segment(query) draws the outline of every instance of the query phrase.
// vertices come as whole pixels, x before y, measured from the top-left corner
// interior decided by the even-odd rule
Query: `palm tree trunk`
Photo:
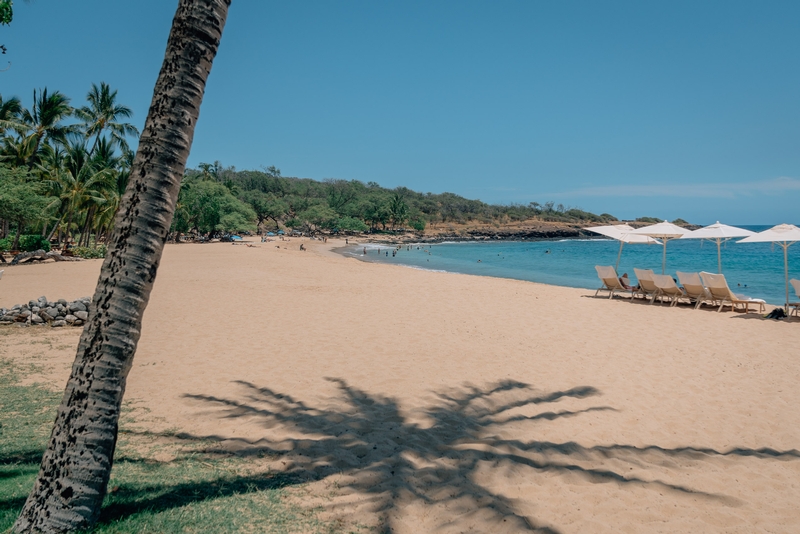
[[[65,214],[62,214],[58,221],[57,221],[49,235],[47,237],[48,241],[52,240],[54,235],[57,231],[60,225],[63,220]]]
[[[72,371],[35,484],[13,528],[13,532],[64,532],[90,528],[98,517],[109,479],[117,437],[119,414],[126,383],[140,335],[142,316],[148,302],[173,214],[208,75],[217,51],[231,0],[180,0],[172,26],[163,63],[122,204],[93,299],[88,320],[81,337]]]
[[[89,245],[89,240],[91,232],[92,220],[94,216],[95,207],[90,207],[86,215],[86,219],[83,231],[81,235],[80,242],[81,246],[88,247]]]
[[[64,249],[67,249],[71,240],[71,228],[74,210],[71,206],[69,209],[69,213],[67,221],[66,229],[65,245]]]
[[[97,134],[94,142],[89,154],[90,158],[93,155],[98,143],[102,133],[102,128]]]
[[[17,228],[17,232],[13,241],[11,248],[13,250],[19,250],[19,241],[23,227],[23,221],[18,221]]]

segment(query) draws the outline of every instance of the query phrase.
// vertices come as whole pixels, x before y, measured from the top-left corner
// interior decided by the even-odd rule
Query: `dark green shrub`
[[[7,237],[3,239],[0,239],[0,251],[9,251],[11,248],[12,243],[13,245],[13,241],[11,237]]]
[[[362,220],[347,216],[339,219],[336,225],[339,230],[345,232],[366,232],[369,228]]]
[[[419,232],[423,232],[425,230],[426,224],[424,220],[422,219],[416,219],[409,222],[410,226],[414,229]]]
[[[44,237],[40,235],[21,235],[19,241],[19,247],[21,251],[26,252],[39,250],[43,250],[46,252],[50,251],[51,247],[49,241]]]
[[[95,247],[73,247],[69,249],[74,255],[86,259],[96,259],[105,258],[107,251],[107,247],[104,245],[99,245]]]

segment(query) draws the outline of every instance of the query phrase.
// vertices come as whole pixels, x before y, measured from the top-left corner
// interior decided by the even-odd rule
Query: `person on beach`
[[[634,287],[630,286],[629,282],[628,273],[623,273],[623,274],[619,279],[620,283],[625,289],[630,290],[634,290],[638,289],[638,286]]]
[[[367,250],[365,246],[363,249],[363,255],[366,255],[367,254]]]
[[[303,243],[300,244],[300,249],[301,251],[305,251],[307,249],[305,248]]]

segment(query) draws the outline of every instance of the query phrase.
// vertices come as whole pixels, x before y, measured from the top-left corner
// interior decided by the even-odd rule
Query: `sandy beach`
[[[305,253],[296,239],[248,247],[225,244],[167,246],[145,319],[138,353],[128,381],[126,401],[141,409],[136,425],[150,432],[176,431],[183,439],[211,438],[219,448],[267,457],[275,471],[292,471],[303,480],[301,502],[342,523],[344,533],[363,525],[381,532],[723,532],[727,533],[796,532],[800,523],[800,387],[800,321],[768,321],[759,316],[593,298],[594,291],[366,263],[330,252],[337,242],[305,241]],[[72,299],[93,294],[102,261],[7,267],[0,283],[0,307],[40,297]],[[81,329],[35,331],[9,326],[17,330],[0,349],[0,357],[24,359],[37,335],[50,340],[49,348],[38,357],[45,374],[29,378],[63,389]]]

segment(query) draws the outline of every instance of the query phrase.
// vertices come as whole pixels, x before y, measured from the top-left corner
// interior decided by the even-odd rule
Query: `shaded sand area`
[[[341,531],[414,533],[427,532],[796,532],[800,519],[800,363],[800,321],[764,321],[758,316],[594,299],[589,291],[516,281],[430,272],[339,257],[314,241],[304,253],[295,239],[285,249],[268,242],[252,248],[219,244],[167,246],[145,321],[139,349],[129,380],[127,397],[142,413],[137,426],[142,433],[177,432],[181,440],[212,438],[215,447],[269,461],[271,470],[297,473],[297,501],[341,525]],[[41,296],[69,299],[92,294],[100,261],[7,268],[0,285],[0,307]],[[54,387],[63,387],[79,336],[77,329],[37,333],[19,329],[3,338],[0,357],[30,358],[33,339],[47,345],[36,356]]]

